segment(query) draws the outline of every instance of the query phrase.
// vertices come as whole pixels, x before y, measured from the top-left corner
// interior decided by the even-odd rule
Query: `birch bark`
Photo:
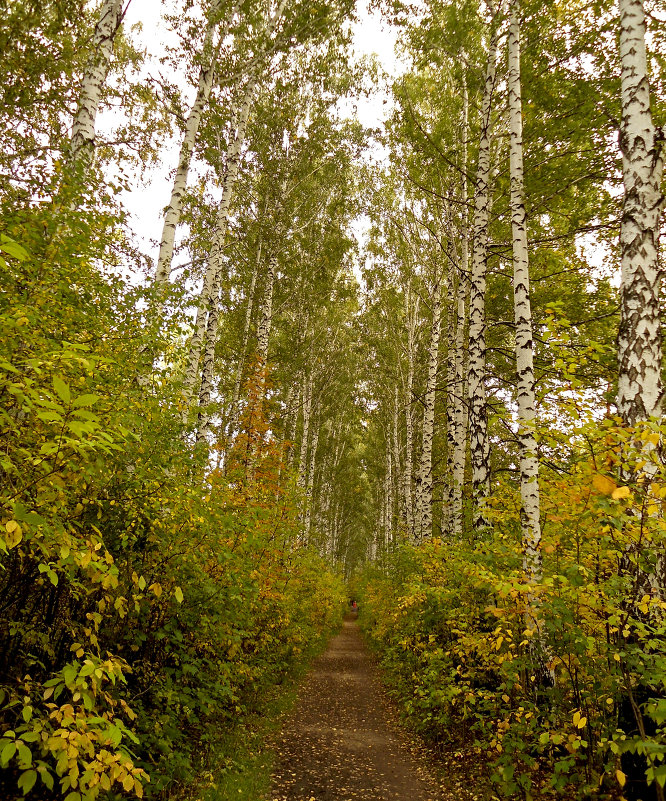
[[[259,369],[264,370],[267,364],[268,350],[273,317],[272,311],[274,286],[277,264],[277,256],[273,255],[268,261],[266,276],[266,282],[257,331],[257,351],[259,363]]]
[[[303,425],[297,482],[297,486],[301,489],[306,488],[307,470],[307,461],[309,438],[310,419],[311,415],[313,392],[313,380],[311,374],[305,378],[305,384],[303,388]]]
[[[488,226],[490,207],[490,143],[492,100],[495,86],[497,50],[497,32],[494,19],[491,23],[491,32],[481,112],[481,125],[474,202],[472,265],[470,286],[469,363],[468,379],[470,447],[472,468],[472,485],[474,505],[472,526],[476,535],[481,536],[489,528],[486,507],[490,486],[489,449],[487,433],[487,410],[485,386],[486,370],[485,315]]]
[[[441,280],[437,275],[433,289],[431,334],[428,351],[428,369],[424,399],[424,406],[421,455],[416,482],[416,541],[420,542],[432,536],[433,517],[432,512],[433,489],[432,470],[432,452],[434,432],[435,407],[441,321]]]
[[[228,437],[232,437],[235,433],[238,421],[238,416],[243,369],[248,350],[249,336],[253,310],[257,279],[261,262],[263,240],[259,238],[257,256],[248,293],[241,348],[235,375],[233,392],[229,417]],[[288,397],[287,408],[290,409],[291,393]],[[292,392],[291,386],[288,393]]]
[[[184,405],[189,408],[197,381],[199,364],[203,350],[199,399],[200,415],[196,441],[203,441],[208,433],[209,419],[207,408],[211,397],[219,310],[217,302],[220,288],[224,239],[227,229],[233,192],[239,170],[241,149],[245,139],[250,110],[258,79],[258,71],[256,66],[246,83],[239,112],[235,135],[228,149],[223,190],[216,221],[216,227],[199,304],[194,332],[192,336],[184,383]],[[267,27],[266,36],[270,39],[277,28],[287,0],[281,0]]]
[[[176,229],[180,220],[183,196],[186,190],[188,175],[202,115],[208,102],[214,81],[216,64],[220,46],[225,35],[221,31],[216,45],[214,44],[215,32],[219,25],[216,19],[222,2],[216,2],[211,10],[211,21],[207,28],[201,52],[201,64],[196,95],[187,117],[169,202],[166,208],[154,281],[159,285],[166,283],[170,277]],[[230,18],[232,19],[235,13],[235,9]]]
[[[412,487],[413,461],[413,424],[412,403],[415,360],[416,336],[416,322],[418,313],[419,299],[412,305],[411,294],[411,284],[405,293],[405,309],[407,321],[408,346],[407,350],[408,366],[405,394],[405,419],[406,431],[405,454],[404,487],[406,527],[410,537],[414,538],[414,513]]]
[[[454,230],[451,223],[449,233],[449,255],[447,285],[447,315],[448,319],[446,357],[446,429],[447,451],[446,497],[443,504],[442,515],[442,526],[443,536],[451,537],[453,526],[453,508],[455,489],[454,484],[455,450],[457,439],[458,412],[460,400],[457,382],[456,346],[457,324],[457,286],[460,280],[457,276],[460,267],[453,243]]]
[[[107,78],[113,50],[113,42],[122,20],[122,0],[105,0],[101,6],[92,41],[92,52],[87,64],[80,91],[76,113],[73,122],[69,148],[68,165],[76,171],[86,171],[90,166],[94,155],[96,131],[96,120],[103,88]]]
[[[316,458],[319,436],[319,425],[313,426],[312,439],[310,447],[310,456],[307,481],[306,494],[305,527],[305,542],[308,543],[310,538],[313,501],[313,495],[315,476]]]
[[[385,495],[386,511],[385,550],[387,553],[393,536],[393,508],[394,504],[393,497],[393,468],[391,450],[391,443],[390,436],[387,431],[385,454],[386,453]]]
[[[465,400],[466,353],[464,345],[465,327],[469,297],[469,252],[467,172],[467,143],[469,135],[469,104],[466,81],[463,82],[462,148],[462,170],[461,193],[462,225],[461,261],[458,273],[455,348],[455,418],[454,431],[451,505],[451,514],[452,534],[454,538],[461,538],[463,525],[462,502],[466,455],[467,427],[467,406]]]
[[[532,318],[530,300],[529,262],[524,193],[522,102],[520,67],[520,43],[519,0],[512,0],[510,7],[510,18],[508,44],[508,74],[507,79],[510,134],[510,199],[513,245],[513,272],[518,418],[518,435],[520,452],[521,519],[523,550],[523,567],[527,581],[533,584],[541,582],[542,573],[539,480],[539,466],[534,428],[536,414],[535,403]]]
[[[396,524],[399,524],[400,514],[400,501],[401,491],[404,486],[400,454],[399,419],[399,394],[397,382],[394,389],[394,394],[392,410],[392,446],[394,470],[394,482],[396,502],[398,513],[396,516]]]
[[[630,426],[661,413],[663,396],[661,377],[662,351],[659,312],[660,279],[659,260],[659,236],[663,198],[661,191],[663,160],[658,132],[651,115],[645,38],[646,24],[642,0],[619,0],[622,103],[622,118],[620,136],[623,166],[624,198],[620,229],[621,269],[622,274],[620,291],[621,315],[618,339],[619,376],[617,406],[622,419]]]

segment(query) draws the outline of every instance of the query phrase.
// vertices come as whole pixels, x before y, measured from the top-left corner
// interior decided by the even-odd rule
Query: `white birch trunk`
[[[463,85],[462,152],[462,167],[463,173],[461,187],[462,226],[461,261],[458,274],[455,349],[455,412],[451,504],[451,534],[456,539],[462,537],[463,519],[463,508],[462,501],[466,456],[467,432],[466,375],[465,327],[467,316],[469,282],[468,278],[469,266],[469,251],[467,171],[467,142],[469,134],[468,116],[469,106],[466,80]]]
[[[399,523],[401,506],[400,501],[401,492],[404,487],[400,454],[399,419],[399,394],[397,382],[394,389],[394,394],[392,410],[392,446],[394,470],[394,483],[397,514],[395,515],[396,525]],[[396,532],[394,532],[394,540]]]
[[[273,312],[272,314],[273,302],[274,285],[277,263],[277,256],[272,256],[268,262],[264,295],[259,318],[259,322],[257,330],[257,350],[259,365],[259,369],[264,370],[266,366],[267,362],[270,334],[272,328]]]
[[[659,312],[660,277],[659,260],[659,237],[663,197],[661,193],[663,165],[659,135],[651,115],[645,38],[646,26],[642,0],[619,0],[622,107],[620,142],[623,163],[624,199],[620,230],[621,268],[622,272],[620,292],[621,316],[618,338],[619,379],[617,405],[623,419],[628,426],[661,414],[663,392],[661,378],[662,351]]]
[[[405,391],[405,418],[406,432],[405,455],[404,483],[405,515],[406,528],[410,537],[414,538],[414,510],[412,486],[413,464],[413,422],[412,403],[416,340],[416,321],[418,313],[418,299],[412,307],[411,296],[411,285],[405,294],[405,300],[407,323],[408,345],[407,351],[408,363],[407,379]]]
[[[232,437],[237,429],[241,387],[243,370],[248,349],[249,337],[257,279],[261,261],[262,247],[262,240],[260,239],[258,245],[258,252],[248,293],[242,340],[238,363],[236,369],[229,419],[228,436]],[[291,386],[288,392],[292,392]]]
[[[79,94],[77,110],[73,122],[69,148],[68,161],[70,167],[77,171],[87,170],[90,166],[94,155],[96,132],[96,119],[113,52],[113,42],[122,20],[123,0],[105,0],[101,5],[98,20],[93,34],[92,51],[85,70]]]
[[[255,67],[246,84],[239,112],[235,135],[228,148],[223,190],[216,221],[216,227],[201,295],[195,328],[190,344],[190,349],[184,384],[184,399],[186,408],[190,405],[197,380],[199,364],[203,350],[199,399],[200,415],[196,441],[203,441],[208,434],[209,417],[207,409],[211,397],[219,310],[218,299],[222,269],[223,245],[227,229],[233,192],[239,170],[241,150],[245,139],[250,110],[258,80],[257,67]],[[271,38],[281,19],[286,0],[281,0],[267,27],[267,37]]]
[[[420,542],[432,536],[433,517],[432,512],[433,489],[432,468],[432,451],[434,432],[436,390],[439,355],[439,345],[441,325],[441,285],[439,277],[436,277],[433,291],[431,332],[428,353],[428,369],[424,399],[424,405],[421,454],[416,483],[416,541]]]
[[[447,458],[446,492],[442,512],[442,526],[443,536],[450,537],[452,533],[453,521],[455,450],[457,439],[457,428],[460,401],[457,380],[456,348],[457,320],[457,286],[460,279],[455,277],[460,267],[457,258],[453,257],[449,262],[447,286],[447,316],[448,320],[447,333],[446,372],[446,422]],[[449,237],[453,236],[454,232],[451,225]],[[449,250],[453,253],[454,249],[450,243]]]
[[[186,190],[189,170],[203,112],[208,102],[213,85],[218,51],[224,35],[220,32],[217,45],[214,46],[215,31],[219,24],[215,21],[208,25],[201,53],[201,62],[196,96],[185,122],[185,130],[181,144],[176,172],[172,187],[170,199],[165,211],[164,220],[156,269],[155,282],[159,285],[166,283],[170,278],[176,229],[180,221],[182,205],[182,198]],[[220,6],[219,2],[212,7],[211,14],[214,20]]]
[[[519,1],[512,0],[510,8],[510,22],[508,42],[508,93],[510,136],[510,200],[513,246],[513,275],[517,380],[518,434],[520,453],[521,520],[523,551],[523,567],[527,581],[533,584],[541,582],[542,573],[539,481],[539,466],[535,433],[536,407],[534,381],[532,318],[530,300],[529,261],[524,194],[523,140],[520,54]]]
[[[313,500],[313,495],[315,478],[316,458],[319,436],[319,426],[313,426],[312,439],[310,447],[310,456],[307,481],[306,494],[305,527],[305,542],[309,543],[311,527]]]
[[[392,452],[390,435],[387,431],[386,444],[386,482],[385,486],[386,496],[386,553],[388,550],[393,538],[393,509],[394,505],[393,490],[393,473]]]
[[[490,138],[492,99],[495,87],[497,48],[497,36],[493,20],[491,24],[491,32],[481,112],[481,124],[474,203],[472,268],[470,286],[469,362],[468,379],[470,444],[474,506],[472,523],[475,534],[480,537],[489,527],[486,508],[490,488],[489,447],[487,432],[487,410],[485,384],[486,372],[485,313],[488,228],[490,208]]]
[[[197,378],[202,349],[204,354],[199,396],[199,407],[206,407],[210,401],[219,309],[218,302],[222,269],[224,240],[227,229],[234,186],[238,175],[241,149],[244,141],[250,109],[256,82],[254,78],[248,82],[245,90],[235,135],[228,149],[223,191],[218,211],[215,230],[198,309],[195,327],[190,344],[189,356],[185,379],[185,399],[188,406],[191,401]],[[208,415],[205,411],[200,421],[201,438],[205,437],[208,423]]]
[[[313,380],[312,375],[305,377],[305,383],[303,389],[303,424],[298,473],[297,486],[301,489],[305,489],[307,477],[307,460],[309,440],[309,433],[313,392]]]

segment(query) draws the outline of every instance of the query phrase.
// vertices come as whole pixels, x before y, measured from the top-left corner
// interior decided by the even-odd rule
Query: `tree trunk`
[[[197,436],[198,440],[205,438],[208,426],[208,414],[205,408],[210,401],[217,330],[218,308],[218,298],[220,289],[224,240],[227,228],[234,186],[238,175],[241,149],[244,141],[251,104],[253,98],[256,82],[253,77],[246,86],[242,103],[235,135],[228,148],[224,182],[221,201],[218,211],[215,230],[198,309],[195,329],[191,339],[188,363],[185,378],[185,400],[189,406],[197,380],[198,368],[203,348],[204,352],[199,395],[199,406],[202,410]]]
[[[248,294],[241,347],[235,375],[233,392],[231,404],[227,434],[229,438],[233,437],[237,427],[241,387],[243,370],[248,350],[249,337],[257,279],[260,267],[262,251],[262,240],[260,237],[258,245],[258,251],[249,289]]]
[[[457,275],[460,267],[453,243],[454,232],[452,221],[447,235],[449,252],[447,286],[447,318],[446,377],[446,460],[447,464],[445,494],[442,506],[442,535],[448,538],[452,535],[453,523],[455,450],[457,439],[457,426],[459,415],[460,398],[457,383],[456,345],[457,325],[457,289],[460,279]]]
[[[451,534],[456,539],[461,537],[463,524],[462,501],[466,456],[467,430],[467,413],[465,377],[466,373],[465,329],[469,296],[469,251],[467,171],[467,142],[469,134],[468,118],[469,108],[466,82],[463,82],[462,156],[462,168],[461,197],[462,219],[461,261],[458,273],[455,349],[455,403],[456,407],[454,431],[451,505]]]
[[[260,370],[265,368],[267,361],[270,334],[272,326],[272,308],[275,274],[276,274],[277,256],[272,256],[268,262],[263,302],[261,307],[257,332],[257,351]]]
[[[397,512],[395,516],[396,526],[399,524],[400,516],[400,500],[401,490],[404,486],[400,455],[399,420],[399,395],[398,386],[396,382],[394,389],[394,395],[392,409],[392,447],[394,470],[394,485],[395,489],[394,496],[396,500]]]
[[[491,200],[489,184],[490,180],[490,139],[492,100],[496,79],[497,34],[493,14],[481,114],[481,124],[474,204],[472,269],[470,288],[469,365],[468,378],[470,443],[472,469],[472,481],[474,502],[473,529],[478,537],[489,528],[486,506],[490,488],[489,445],[487,434],[487,411],[485,387],[486,369],[485,314],[488,226]]]
[[[393,508],[394,504],[393,493],[393,470],[391,441],[391,437],[388,429],[385,443],[386,463],[385,490],[386,516],[385,545],[385,552],[387,553],[393,538]]]
[[[411,300],[411,285],[405,294],[405,309],[407,321],[408,346],[407,350],[408,364],[407,379],[405,391],[405,418],[406,432],[404,482],[405,516],[406,528],[410,537],[414,538],[414,514],[412,484],[413,462],[413,424],[412,403],[416,341],[416,322],[419,304],[418,299],[413,307]]]
[[[187,117],[176,170],[169,203],[166,207],[154,282],[159,285],[168,282],[171,272],[176,228],[180,220],[183,194],[186,190],[189,170],[203,111],[207,105],[213,85],[217,58],[224,35],[221,31],[216,46],[213,42],[218,21],[211,21],[208,26],[201,52],[201,64],[198,83],[197,94]],[[214,20],[222,3],[216,2],[211,10],[211,14]]]
[[[107,78],[113,50],[113,42],[122,21],[123,0],[105,0],[101,6],[97,23],[93,35],[92,52],[87,64],[80,90],[77,109],[73,122],[68,155],[68,165],[76,171],[83,172],[90,167],[94,155],[96,131],[96,120],[103,88]]]
[[[258,67],[256,66],[247,81],[239,111],[235,135],[228,148],[223,190],[216,221],[216,226],[203,285],[195,328],[190,344],[190,350],[184,384],[184,399],[186,408],[190,405],[196,384],[199,365],[203,351],[199,397],[200,414],[197,435],[197,442],[205,440],[208,434],[209,418],[207,407],[210,402],[214,367],[218,314],[218,296],[221,281],[223,246],[227,230],[233,191],[239,170],[241,149],[245,139],[250,110],[258,79]],[[267,33],[270,39],[281,18],[287,0],[281,0],[267,27]]]
[[[301,489],[305,489],[307,477],[307,463],[309,432],[313,393],[313,379],[311,375],[305,377],[305,383],[303,389],[303,424],[298,473],[297,486]]]
[[[534,379],[532,318],[530,300],[529,263],[524,188],[522,111],[520,54],[519,1],[512,0],[510,8],[510,22],[508,44],[508,90],[510,137],[510,201],[513,242],[513,270],[518,418],[518,434],[520,453],[521,520],[523,551],[523,567],[528,583],[540,583],[542,576],[539,477],[539,466],[534,428],[536,415]]]
[[[642,0],[619,0],[620,26],[620,53],[622,72],[622,120],[620,134],[620,144],[623,160],[624,199],[620,230],[621,265],[622,273],[620,292],[621,315],[618,339],[619,376],[617,405],[620,414],[627,426],[661,414],[663,392],[661,378],[662,351],[659,312],[660,277],[659,262],[659,235],[663,198],[661,191],[663,168],[659,136],[651,115],[645,41],[646,25]]]
[[[312,441],[310,447],[310,455],[306,493],[305,528],[305,541],[307,545],[310,539],[313,501],[313,496],[315,476],[316,458],[319,436],[319,425],[314,425],[312,435]]]
[[[424,406],[421,455],[416,484],[416,541],[420,542],[432,536],[433,517],[432,512],[433,489],[432,466],[432,454],[434,431],[435,408],[441,322],[441,285],[440,278],[436,277],[433,291],[431,336],[428,351],[428,370],[424,400]]]

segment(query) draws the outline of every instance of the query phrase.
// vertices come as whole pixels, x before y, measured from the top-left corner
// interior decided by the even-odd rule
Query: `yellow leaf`
[[[607,495],[612,494],[617,487],[617,484],[610,478],[599,473],[595,473],[592,480],[593,486],[600,492]]]
[[[624,787],[626,782],[626,776],[620,769],[616,770],[616,777],[621,787]]]
[[[11,549],[20,543],[23,536],[21,526],[14,520],[7,522],[5,526],[7,533],[5,540],[7,547]]]
[[[176,600],[178,603],[182,603],[184,599],[183,593],[181,588],[180,587],[176,587],[174,592],[174,596]]]
[[[625,486],[623,487],[619,487],[615,489],[612,493],[612,498],[616,500],[626,498],[630,496],[630,491],[629,487]]]
[[[576,711],[573,717],[573,722],[575,726],[579,726],[579,722],[581,718],[580,712]]]
[[[158,583],[153,583],[149,588],[155,595],[155,596],[159,598],[160,597],[162,593],[162,589],[160,584]]]
[[[578,728],[580,729],[584,728],[587,722],[587,718],[584,716],[579,719],[579,720],[577,724]]]

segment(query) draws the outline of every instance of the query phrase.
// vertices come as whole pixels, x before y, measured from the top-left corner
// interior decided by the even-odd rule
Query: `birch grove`
[[[531,0],[354,4],[353,0],[178,0],[165,4],[47,0],[7,4],[0,25],[0,417],[0,797],[98,801],[103,796],[195,798],[203,776],[220,798],[256,783],[238,735],[266,710],[267,687],[279,687],[336,629],[351,597],[360,600],[362,625],[415,728],[455,748],[459,782],[478,798],[663,799],[666,785],[666,558],[662,316],[666,19],[658,2],[543,3]],[[375,13],[389,26],[402,57],[395,63],[367,59]],[[360,797],[376,791],[332,784],[329,790]]]
[[[226,32],[225,27],[217,18],[222,8],[222,2],[215,2],[211,8],[210,17],[200,54],[201,61],[195,99],[187,115],[169,202],[166,207],[155,273],[155,281],[158,286],[168,281],[171,271],[176,231],[181,217],[183,195],[186,191],[189,171],[200,125],[215,79],[217,57]],[[235,8],[230,15],[231,20],[236,12]]]

